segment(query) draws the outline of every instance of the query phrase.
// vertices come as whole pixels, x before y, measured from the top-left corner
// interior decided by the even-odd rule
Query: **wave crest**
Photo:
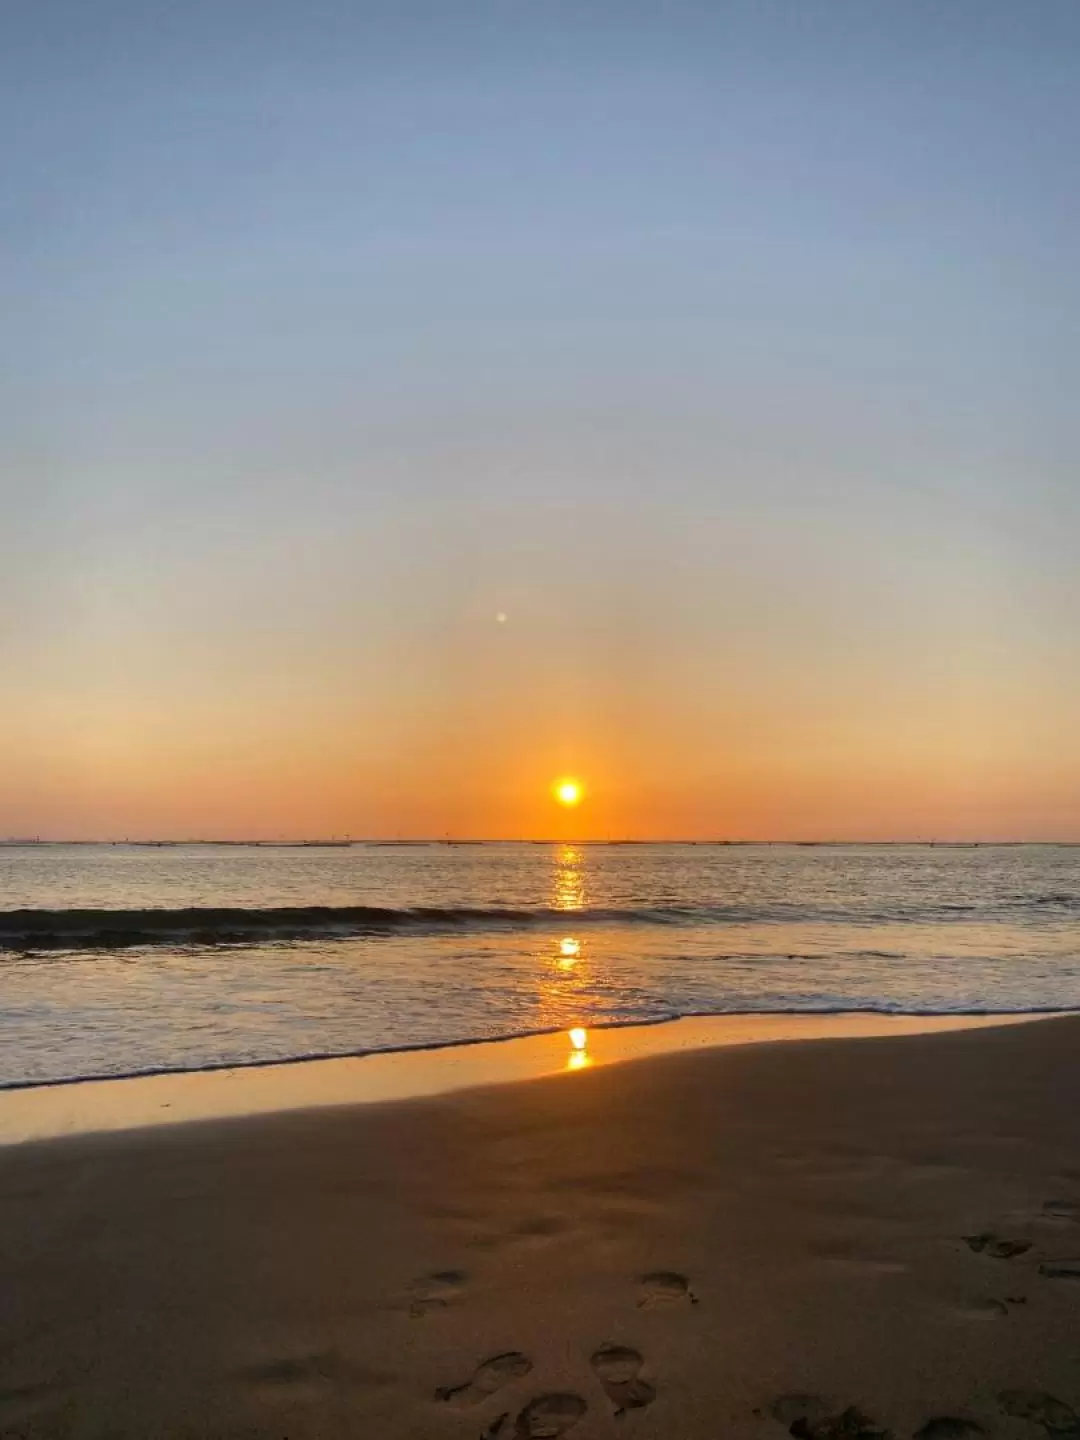
[[[424,935],[469,931],[608,925],[633,926],[721,926],[728,924],[842,923],[847,925],[992,920],[1019,908],[1070,915],[1080,910],[1080,897],[1057,894],[1017,897],[997,905],[979,906],[945,903],[929,906],[902,906],[878,910],[809,905],[805,903],[662,905],[639,907],[594,907],[579,909],[434,906],[403,908],[368,906],[207,907],[134,909],[23,909],[0,911],[0,951],[76,950],[171,945],[223,946],[286,941],[372,937],[405,933]]]

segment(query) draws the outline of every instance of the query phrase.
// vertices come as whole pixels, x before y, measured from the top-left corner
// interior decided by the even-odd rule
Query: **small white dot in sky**
[[[505,612],[499,611],[496,615],[496,621],[500,624],[505,624],[508,618]]]

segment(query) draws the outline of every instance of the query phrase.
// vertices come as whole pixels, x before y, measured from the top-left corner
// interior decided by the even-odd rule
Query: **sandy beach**
[[[1080,1430],[1080,1080],[1076,1064],[1080,1018],[948,1034],[804,1041],[702,1050],[404,1102],[313,1110],[8,1146],[0,1154],[0,1436],[462,1437],[749,1437],[770,1440],[890,1435],[955,1440],[984,1432],[1024,1440]]]

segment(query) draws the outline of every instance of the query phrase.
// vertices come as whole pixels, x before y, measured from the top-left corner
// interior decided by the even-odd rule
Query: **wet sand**
[[[994,1025],[1031,1023],[1036,1017],[1026,1013],[1003,1017],[960,1015],[915,1016],[861,1012],[841,1014],[741,1014],[685,1018],[661,1023],[548,1032],[506,1040],[437,1046],[330,1059],[160,1073],[128,1078],[57,1083],[0,1090],[0,1146],[19,1141],[345,1105],[381,1103],[557,1074],[675,1052],[786,1040],[910,1034]]]
[[[32,1436],[494,1437],[744,1437],[809,1440],[890,1435],[955,1440],[984,1433],[1026,1440],[1080,1430],[1080,1018],[946,1034],[805,1041],[705,1049],[403,1102],[303,1111],[7,1146],[0,1150],[0,1436]]]

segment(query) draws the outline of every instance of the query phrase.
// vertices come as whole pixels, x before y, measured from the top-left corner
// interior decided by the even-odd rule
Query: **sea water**
[[[1080,1009],[1080,846],[893,846],[462,844],[333,847],[58,845],[0,846],[0,1085],[252,1063],[489,1039],[553,1029],[658,1021],[679,1015],[748,1012],[1002,1013]]]

